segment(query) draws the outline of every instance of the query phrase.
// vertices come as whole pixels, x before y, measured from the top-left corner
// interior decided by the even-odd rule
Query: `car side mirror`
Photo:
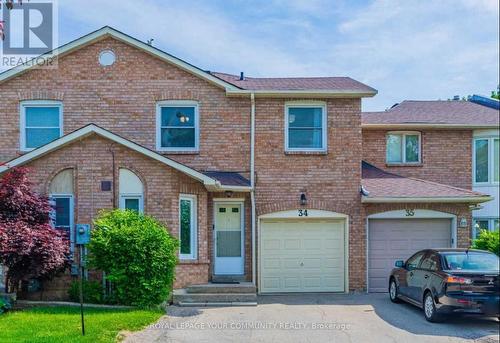
[[[404,266],[404,262],[403,260],[399,260],[395,262],[395,266],[399,268],[403,268]]]

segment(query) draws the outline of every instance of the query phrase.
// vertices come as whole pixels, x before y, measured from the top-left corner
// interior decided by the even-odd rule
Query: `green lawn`
[[[11,342],[32,342],[114,342],[117,334],[120,330],[136,331],[157,320],[164,313],[160,311],[142,310],[128,310],[85,308],[85,337],[81,337],[80,314],[80,307],[42,307],[21,311],[12,311],[0,316],[0,342],[4,343]]]

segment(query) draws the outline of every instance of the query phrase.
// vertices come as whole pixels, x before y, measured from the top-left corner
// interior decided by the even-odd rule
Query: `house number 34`
[[[306,216],[307,218],[308,214],[308,210],[306,208],[305,210],[299,209],[298,212],[298,216],[301,217]]]
[[[406,215],[407,217],[411,217],[415,215],[414,209],[406,209],[405,212],[406,210]]]

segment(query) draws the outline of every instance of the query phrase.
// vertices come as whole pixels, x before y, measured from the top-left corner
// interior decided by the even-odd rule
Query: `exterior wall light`
[[[303,206],[307,205],[307,199],[305,193],[301,193],[300,198],[300,205]]]

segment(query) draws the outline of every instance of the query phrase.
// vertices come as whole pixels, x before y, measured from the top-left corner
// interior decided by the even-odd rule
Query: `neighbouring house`
[[[383,112],[368,112],[363,114],[364,160],[371,162],[387,171],[406,176],[420,178],[491,195],[494,199],[473,208],[472,238],[476,237],[479,229],[499,230],[499,109],[497,100],[474,95],[467,101],[460,100],[444,101],[404,101]],[[413,148],[420,155],[420,159],[411,154],[409,161],[407,152],[399,147],[407,145],[406,151]],[[385,152],[378,150],[385,140],[387,143]]]
[[[471,207],[490,200],[488,195],[471,190],[472,166],[471,127],[441,130],[412,125],[392,125],[391,117],[374,126],[361,112],[361,98],[376,96],[376,90],[348,77],[290,78],[254,78],[206,71],[111,28],[105,27],[59,48],[57,69],[16,68],[0,75],[0,148],[1,174],[19,165],[29,166],[37,190],[53,197],[56,204],[55,226],[74,235],[74,224],[92,223],[100,209],[129,208],[152,215],[162,221],[180,241],[179,264],[176,271],[175,288],[221,280],[254,282],[259,293],[288,292],[347,292],[353,290],[386,291],[388,273],[396,259],[406,258],[417,249],[432,246],[469,246],[471,235]],[[46,285],[43,296],[47,298],[64,298],[73,270]]]
[[[478,232],[482,229],[491,231],[500,229],[500,223],[499,182],[499,161],[500,155],[499,144],[500,140],[498,122],[500,106],[500,101],[494,98],[477,95],[472,95],[468,100],[496,110],[497,117],[497,126],[495,127],[474,130],[473,134],[474,138],[473,153],[473,168],[474,172],[473,185],[474,190],[487,193],[493,196],[494,200],[484,204],[481,208],[473,212],[474,216],[473,237],[477,236]]]

